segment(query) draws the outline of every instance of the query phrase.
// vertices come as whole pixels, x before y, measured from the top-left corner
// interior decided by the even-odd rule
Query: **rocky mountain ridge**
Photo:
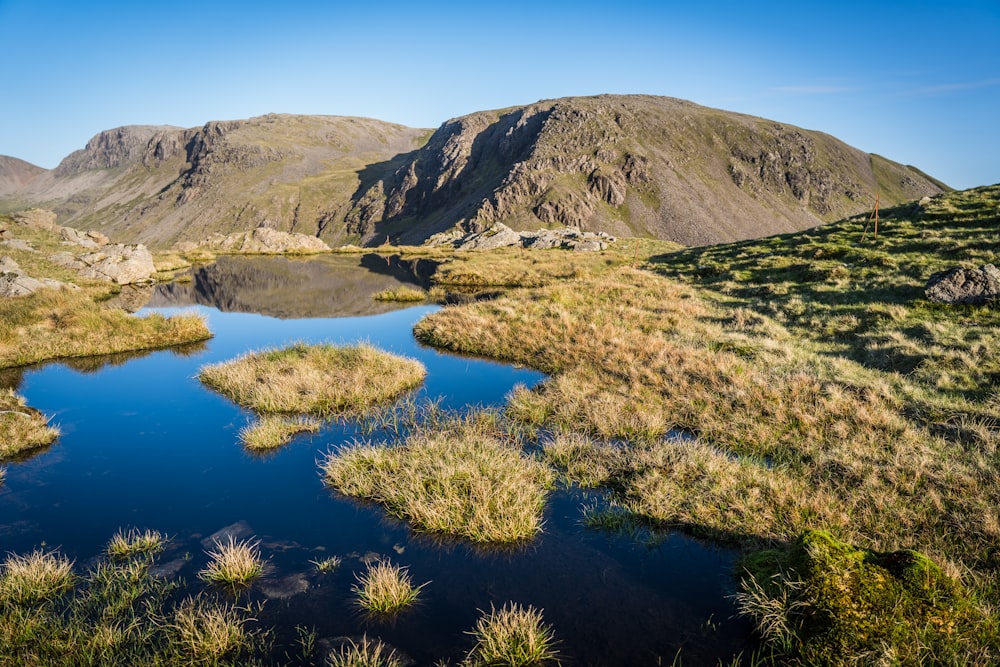
[[[947,187],[917,170],[853,148],[825,134],[670,98],[607,95],[553,100],[503,110],[478,112],[447,121],[433,133],[369,119],[271,114],[246,120],[210,122],[197,129],[137,125],[102,132],[50,172],[10,159],[0,162],[0,211],[31,205],[55,209],[62,223],[100,231],[119,241],[140,241],[156,247],[264,228],[315,235],[328,244],[420,243],[439,232],[480,233],[500,222],[518,231],[569,226],[619,236],[650,236],[690,245],[702,245],[799,230],[871,209],[877,191],[884,206],[935,194]]]

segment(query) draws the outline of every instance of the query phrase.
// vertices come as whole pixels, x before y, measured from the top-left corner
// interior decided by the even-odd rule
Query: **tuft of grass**
[[[488,614],[484,613],[470,633],[476,640],[476,645],[469,654],[464,664],[476,666],[526,667],[532,665],[542,665],[558,660],[552,627],[544,623],[541,611],[530,606],[524,607],[516,603],[508,603],[498,610],[492,607]]]
[[[333,651],[328,655],[326,664],[330,667],[402,667],[403,663],[395,651],[387,646],[379,640],[371,640],[365,635],[357,642],[349,638],[340,648]]]
[[[152,555],[162,551],[167,540],[166,536],[161,532],[149,529],[141,531],[135,527],[124,531],[120,530],[113,535],[106,548],[107,555],[113,559],[120,560],[139,555]]]
[[[383,504],[392,515],[407,519],[416,529],[452,534],[480,543],[508,543],[530,538],[541,530],[544,502],[553,481],[551,472],[546,466],[526,456],[497,429],[497,422],[488,414],[482,413],[435,424],[433,428],[418,428],[388,446],[359,442],[328,454],[321,465],[326,482],[346,495],[371,499]]]
[[[324,558],[308,561],[315,566],[317,571],[323,574],[331,573],[337,570],[342,563],[342,558],[338,556],[332,556]]]
[[[28,407],[24,399],[10,389],[1,389],[0,394],[0,459],[7,458],[35,449],[47,446],[56,440],[60,434],[59,429],[50,425],[47,419],[38,410]]]
[[[421,302],[427,299],[427,293],[422,290],[404,286],[393,289],[386,289],[375,294],[373,298],[379,301],[402,302]]]
[[[216,543],[216,548],[206,552],[211,559],[206,568],[199,572],[199,578],[223,587],[235,593],[249,586],[252,582],[263,574],[264,564],[259,551],[259,543],[251,540],[238,541],[230,535],[226,543]]]
[[[263,451],[279,447],[287,443],[297,434],[308,432],[313,433],[319,431],[322,422],[316,419],[308,417],[289,418],[278,415],[264,415],[249,425],[241,429],[239,433],[239,439],[248,450]]]
[[[357,598],[357,604],[363,609],[371,614],[388,615],[397,614],[417,600],[421,591],[428,583],[413,586],[408,569],[388,562],[379,561],[370,565],[364,574],[355,576],[357,583],[351,587]]]
[[[0,601],[22,605],[34,605],[44,602],[50,602],[70,592],[75,584],[76,576],[73,571],[73,562],[53,551],[36,550],[26,555],[9,554],[3,563],[0,575]]]
[[[263,351],[249,354],[231,361],[203,367],[198,374],[201,381],[243,406],[264,413],[307,413],[323,417],[332,415],[361,413],[379,403],[387,401],[417,386],[423,381],[427,370],[417,361],[382,351],[366,344],[342,347],[325,344],[313,345],[298,343],[284,349]]]

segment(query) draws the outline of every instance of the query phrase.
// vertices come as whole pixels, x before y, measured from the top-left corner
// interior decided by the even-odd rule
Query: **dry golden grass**
[[[50,425],[47,419],[38,411],[27,406],[24,399],[9,389],[1,389],[0,394],[0,460],[51,444],[60,434],[59,429]]]
[[[237,403],[262,413],[308,413],[323,417],[338,414],[360,413],[381,402],[387,401],[420,384],[426,373],[423,365],[414,360],[384,352],[366,344],[350,347],[339,347],[331,345],[308,345],[301,343],[283,349],[252,353],[231,361],[203,367],[198,376],[205,384],[219,391]]]
[[[107,554],[113,559],[121,560],[139,555],[152,555],[162,551],[167,540],[166,536],[161,532],[149,529],[142,531],[136,528],[117,531],[109,541],[106,550]]]
[[[223,658],[240,653],[252,643],[252,635],[245,627],[246,620],[241,611],[231,606],[211,604],[197,598],[187,598],[175,608],[170,628],[174,636],[174,643],[184,660],[195,665],[218,665]]]
[[[160,348],[208,339],[211,335],[203,318],[198,315],[180,315],[168,317],[158,314],[136,317],[116,308],[104,307],[93,299],[97,293],[92,290],[67,291],[45,289],[33,295],[0,300],[0,367],[18,366],[48,360]]]
[[[55,599],[71,591],[76,581],[72,562],[53,551],[36,550],[25,555],[10,554],[4,561],[0,573],[0,600],[21,605],[32,605]]]
[[[334,650],[328,655],[326,664],[330,667],[402,667],[404,663],[397,655],[395,651],[378,640],[370,640],[366,635],[359,642],[349,639],[338,649]]]
[[[375,294],[373,298],[379,301],[402,302],[421,302],[426,300],[428,295],[425,291],[405,286],[402,286],[397,288],[384,290]]]
[[[264,415],[239,431],[239,439],[248,450],[255,451],[267,451],[281,446],[287,443],[297,434],[308,432],[317,432],[320,428],[322,423],[316,419],[308,417],[301,417],[291,418],[279,415]]]
[[[418,429],[400,441],[385,445],[358,443],[329,454],[322,464],[325,481],[346,495],[367,498],[383,504],[392,515],[407,519],[416,529],[453,534],[479,543],[505,543],[533,537],[542,528],[542,511],[552,478],[547,467],[523,455],[519,446],[497,431],[495,419],[488,415],[477,415],[425,429]]]

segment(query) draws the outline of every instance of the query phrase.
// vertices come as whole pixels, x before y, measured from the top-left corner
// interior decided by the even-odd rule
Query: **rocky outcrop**
[[[33,208],[11,214],[11,219],[16,223],[25,226],[52,232],[59,232],[62,228],[56,224],[57,216],[54,212],[43,209]]]
[[[169,126],[125,126],[101,132],[88,141],[85,148],[74,152],[65,158],[54,170],[54,176],[64,176],[77,174],[90,170],[112,169],[124,167],[143,162],[148,147],[154,138],[160,141],[167,134],[177,134],[182,129]]]
[[[929,300],[941,303],[979,305],[985,304],[1000,297],[1000,270],[992,264],[987,264],[977,269],[957,268],[931,274],[925,288],[925,295]]]
[[[260,227],[252,231],[227,235],[215,235],[198,243],[187,242],[179,244],[174,248],[179,252],[191,252],[197,250],[205,250],[222,254],[316,254],[330,252],[331,248],[322,240],[314,236],[296,233],[288,233],[265,227]]]
[[[552,230],[543,228],[533,232],[517,232],[501,223],[495,223],[483,231],[464,234],[458,231],[437,234],[426,242],[429,246],[449,246],[459,250],[489,250],[505,247],[518,247],[536,249],[548,249],[557,248],[581,251],[596,251],[603,250],[616,239],[605,232],[590,233],[573,227]]]
[[[68,252],[63,252],[52,255],[47,259],[60,266],[74,270],[82,277],[109,281],[121,285],[150,282],[156,271],[150,251],[143,244],[107,244],[94,251],[78,255]]]
[[[38,279],[29,276],[23,272],[15,260],[8,256],[2,256],[0,260],[0,297],[11,297],[26,296],[34,293],[43,288],[51,288],[56,289],[63,288],[76,289],[74,285],[46,278]]]

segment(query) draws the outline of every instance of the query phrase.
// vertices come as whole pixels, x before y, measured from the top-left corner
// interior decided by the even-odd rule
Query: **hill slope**
[[[500,220],[518,230],[568,225],[620,235],[648,236],[691,245],[704,245],[799,230],[871,209],[877,191],[886,206],[941,192],[946,187],[917,170],[853,148],[825,134],[669,98],[642,96],[600,96],[543,101],[523,107],[475,113],[448,121],[432,133],[368,119],[320,116],[269,115],[240,121],[211,122],[198,129],[133,126],[102,132],[50,172],[11,159],[0,163],[0,211],[35,205],[55,209],[62,223],[102,231],[117,241],[141,241],[154,247],[265,226],[319,236],[329,243],[421,242],[433,234],[458,225],[473,232]]]

